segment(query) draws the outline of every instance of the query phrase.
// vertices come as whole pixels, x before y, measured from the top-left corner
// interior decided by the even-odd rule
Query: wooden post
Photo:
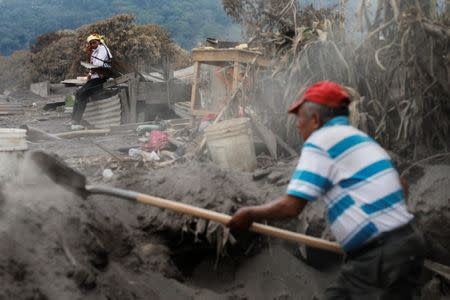
[[[123,123],[129,123],[130,117],[130,111],[129,98],[125,89],[123,88],[121,88],[119,93],[119,97],[121,101],[121,106],[123,110],[123,120],[122,118]]]
[[[172,109],[171,104],[171,84],[173,77],[173,71],[171,71],[168,57],[166,55],[163,59],[163,66],[164,74],[164,78],[166,82],[166,91],[165,91],[167,102],[169,109]]]
[[[135,74],[131,74],[130,79],[128,85],[129,102],[130,110],[130,115],[129,122],[134,123],[138,122],[137,121],[137,102],[138,86],[139,80],[136,76]]]
[[[220,121],[223,116],[230,106],[237,96],[239,87],[233,92],[233,94],[225,106],[224,106],[216,117],[212,124],[213,125]],[[194,153],[194,155],[198,155],[202,152],[204,147],[206,144],[206,138],[204,135],[200,143],[196,149]]]
[[[196,109],[196,105],[198,89],[200,74],[200,62],[196,61],[195,63],[194,61],[194,78],[192,87],[191,100],[191,111],[195,110]]]
[[[232,91],[233,94],[236,90],[238,86],[240,78],[240,63],[237,61],[234,62],[233,74]]]
[[[276,159],[277,159],[277,150],[276,143],[277,143],[288,153],[293,157],[298,157],[298,154],[296,150],[291,147],[280,137],[260,122],[255,117],[251,117],[251,119],[261,136],[263,140],[266,144],[271,155]],[[275,146],[273,145],[274,141],[273,139],[275,139]]]
[[[167,102],[169,109],[173,109],[172,104],[172,87],[174,86],[173,83],[173,73],[170,73],[169,78],[167,80],[166,88],[167,98]]]
[[[276,138],[279,145],[283,147],[292,157],[298,157],[299,154],[291,147],[285,142],[284,142],[282,138],[277,135],[275,135]]]
[[[268,128],[261,123],[255,118],[251,117],[251,121],[252,121],[254,126],[261,137],[267,148],[270,154],[274,159],[278,159],[277,152],[277,139],[274,133]]]

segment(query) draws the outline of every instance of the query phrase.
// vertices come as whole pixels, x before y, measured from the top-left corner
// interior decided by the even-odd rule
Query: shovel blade
[[[88,194],[85,187],[87,182],[86,178],[84,175],[68,166],[67,164],[55,156],[42,151],[37,150],[28,152],[28,158],[35,163],[44,174],[48,176],[51,180],[57,184],[62,186],[70,191],[75,193],[85,198]]]

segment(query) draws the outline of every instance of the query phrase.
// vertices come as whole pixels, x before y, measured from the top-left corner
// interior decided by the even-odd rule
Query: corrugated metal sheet
[[[112,126],[120,125],[121,117],[121,107],[120,100],[118,95],[117,95],[110,98],[93,102],[89,102],[84,113],[83,118],[88,122],[98,128],[108,128]]]
[[[194,77],[194,68],[195,67],[192,66],[174,71],[174,77],[180,80],[192,81]]]
[[[173,110],[175,113],[175,114],[184,119],[189,119],[192,117],[191,110],[191,102],[189,101],[185,102],[178,102],[173,105]]]
[[[168,130],[178,130],[191,126],[191,119],[173,119],[169,120],[166,120],[164,121],[165,125]]]
[[[147,81],[152,82],[165,82],[164,76],[160,73],[156,72],[148,73],[142,73],[141,71],[140,75]]]
[[[9,115],[20,114],[24,114],[24,108],[22,104],[18,103],[8,103],[0,102],[0,115]]]
[[[84,85],[87,81],[87,80],[78,79],[78,78],[76,79],[68,79],[61,81],[62,84],[69,85],[80,86]]]

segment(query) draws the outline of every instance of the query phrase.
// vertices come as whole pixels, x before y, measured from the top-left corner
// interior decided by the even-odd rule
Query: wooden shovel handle
[[[86,189],[92,193],[113,195],[114,196],[131,200],[135,200],[141,203],[171,210],[179,213],[186,214],[226,225],[231,218],[231,216],[213,211],[178,202],[131,191],[120,189],[107,187],[87,186]],[[338,243],[327,241],[322,239],[309,236],[270,226],[257,223],[253,223],[249,230],[254,232],[279,238],[300,243],[316,248],[343,254],[343,250]]]

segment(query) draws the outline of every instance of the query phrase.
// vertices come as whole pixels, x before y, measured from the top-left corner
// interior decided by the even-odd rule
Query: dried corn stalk
[[[336,81],[358,91],[362,97],[357,106],[361,120],[353,120],[380,141],[386,148],[397,151],[405,157],[413,158],[437,151],[448,151],[450,144],[450,45],[450,5],[447,0],[444,7],[436,8],[436,2],[423,0],[407,1],[378,0],[375,16],[371,17],[367,1],[362,1],[358,11],[359,27],[364,34],[362,42],[358,45],[347,40],[344,29],[345,19],[336,8],[315,9],[311,6],[299,10],[297,1],[223,0],[224,8],[235,20],[243,25],[248,38],[256,45],[264,49],[264,53],[274,59],[272,78],[264,77],[261,85],[254,88],[258,91],[255,110],[265,117],[266,123],[281,135],[292,145],[298,144],[298,138],[293,126],[294,118],[286,116],[285,108],[311,83],[324,79]]]

